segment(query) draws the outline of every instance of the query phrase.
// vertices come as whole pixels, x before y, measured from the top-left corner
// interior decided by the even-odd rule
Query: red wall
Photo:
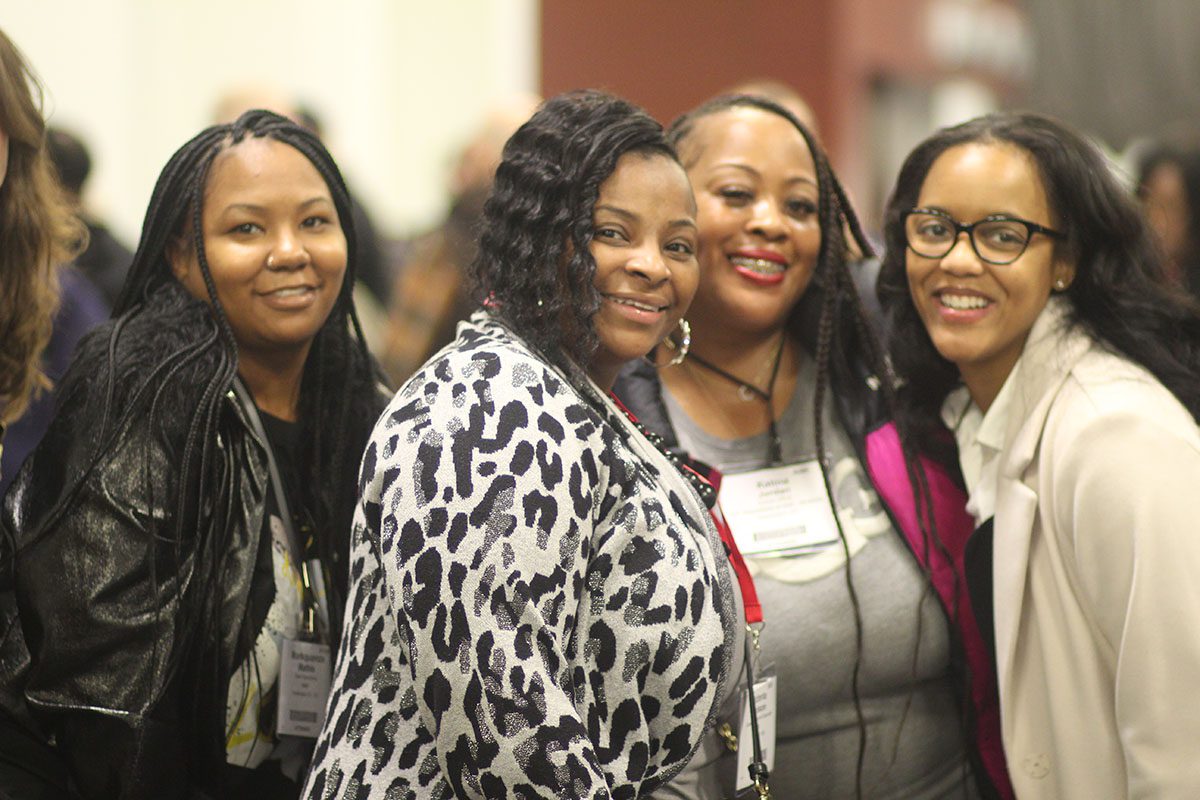
[[[665,123],[705,99],[746,79],[770,77],[791,85],[810,103],[823,127],[831,116],[832,99],[826,77],[832,44],[827,34],[833,4],[828,0],[542,0],[542,92],[547,96],[575,88],[603,88],[636,102]]]

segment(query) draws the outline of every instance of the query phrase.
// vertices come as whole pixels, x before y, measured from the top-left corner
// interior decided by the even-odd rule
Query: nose
[[[774,199],[768,196],[762,196],[753,204],[749,227],[751,231],[769,240],[779,239],[785,236],[786,232],[781,211]]]
[[[267,267],[271,269],[289,270],[298,269],[310,263],[311,257],[303,241],[296,231],[287,228],[279,231],[275,237],[267,261]]]
[[[981,274],[984,270],[983,263],[974,250],[969,235],[964,231],[959,231],[952,248],[939,260],[939,268],[957,275],[972,275]]]
[[[641,278],[651,284],[657,284],[667,279],[670,273],[663,255],[656,246],[645,246],[630,254],[630,258],[626,262],[625,268],[628,273]]]

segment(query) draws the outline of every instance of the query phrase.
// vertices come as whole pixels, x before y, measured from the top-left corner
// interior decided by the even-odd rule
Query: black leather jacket
[[[214,492],[180,511],[179,473],[189,414],[160,415],[158,424],[137,416],[121,428],[80,483],[96,449],[104,381],[98,365],[66,398],[45,439],[20,472],[5,502],[4,591],[0,598],[0,701],[10,718],[56,742],[83,797],[164,798],[218,796],[225,755],[224,734],[227,687],[245,621],[269,487],[265,446],[252,433],[231,392],[219,412]],[[189,591],[207,559],[215,559],[222,575],[218,621],[182,620],[179,593]],[[206,310],[200,306],[179,318],[139,321],[153,339],[152,352],[192,336]],[[118,355],[116,406],[136,382],[144,354],[133,343]],[[213,552],[209,518],[225,518],[222,552]],[[184,537],[177,545],[171,536],[177,513],[185,514]],[[183,653],[182,668],[171,675],[168,664]],[[185,384],[202,370],[177,374]]]

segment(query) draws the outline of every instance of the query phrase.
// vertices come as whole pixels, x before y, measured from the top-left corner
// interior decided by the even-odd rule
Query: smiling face
[[[594,284],[603,301],[592,322],[600,343],[587,372],[602,388],[610,388],[623,363],[646,355],[674,329],[691,303],[698,282],[696,211],[694,198],[684,170],[670,158],[656,154],[627,153],[619,159],[614,170],[601,186],[594,212],[594,233],[588,249],[596,265]]]
[[[336,302],[347,267],[347,245],[330,191],[312,163],[295,148],[270,138],[249,138],[218,155],[211,168],[205,194],[202,220],[206,255],[217,296],[235,335],[240,359],[273,359],[284,353],[303,357]],[[177,240],[168,257],[176,277],[198,298],[207,301],[208,295],[189,234]]]
[[[817,215],[818,188],[813,156],[799,131],[785,118],[756,108],[736,107],[700,118],[681,146],[681,154],[696,192],[700,238],[701,281],[691,316],[697,327],[720,324],[724,329],[760,333],[774,332],[782,327],[811,280],[822,238]]]
[[[972,248],[968,235],[960,234],[952,249],[941,258],[928,258],[906,250],[906,272],[914,304],[938,352],[958,367],[975,401],[986,410],[1020,356],[1029,332],[1058,281],[1068,286],[1076,270],[1051,238],[1035,233],[1022,255],[1005,266],[983,262]],[[943,212],[966,225],[991,215],[1007,215],[1061,230],[1051,211],[1038,169],[1028,153],[1007,143],[979,142],[949,147],[933,163],[922,185],[916,206]]]

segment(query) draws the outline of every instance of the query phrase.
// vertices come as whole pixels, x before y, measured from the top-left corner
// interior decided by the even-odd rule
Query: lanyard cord
[[[752,666],[752,653],[749,635],[745,640],[745,652],[748,700],[752,743],[752,757],[748,770],[755,789],[760,797],[767,800],[771,797],[768,783],[769,777],[769,771],[762,754],[755,695],[754,694],[754,678]],[[751,629],[747,626],[748,633]]]
[[[688,355],[689,360],[737,386],[740,392],[745,392],[764,401],[766,405],[769,421],[768,432],[769,436],[768,447],[768,466],[774,466],[782,463],[781,443],[772,403],[774,387],[781,363],[785,340],[781,339],[780,344],[776,351],[770,379],[766,391],[747,382],[693,352]]]
[[[289,507],[280,472],[256,406],[248,391],[239,378],[234,378],[233,389],[254,433],[261,441],[266,453],[271,486],[294,559],[300,573],[302,588],[302,606],[301,632],[306,640],[315,642],[319,639],[316,621],[317,604],[308,568],[304,543],[300,541]]]

